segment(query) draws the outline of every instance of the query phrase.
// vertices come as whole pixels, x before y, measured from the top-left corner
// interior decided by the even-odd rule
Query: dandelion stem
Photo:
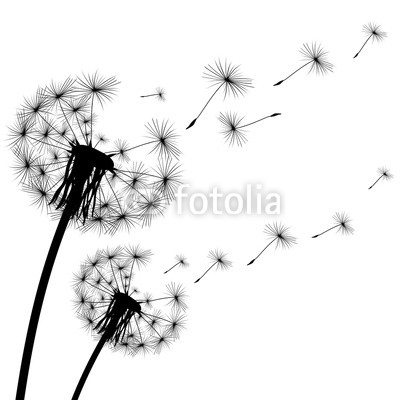
[[[102,349],[107,341],[108,337],[107,330],[101,337],[94,350],[82,374],[72,397],[72,400],[76,400],[79,399],[80,394],[90,373],[92,368],[98,357]]]
[[[155,96],[159,96],[159,94],[157,93],[153,93],[155,94],[143,95],[139,96],[142,98],[143,98]]]
[[[296,70],[284,79],[280,81],[273,85],[273,86],[277,86],[281,84],[292,76],[306,66],[311,63],[315,61],[313,60],[315,59],[311,60]]]
[[[278,237],[277,237],[271,241],[271,242],[267,244],[263,250],[252,260],[246,265],[250,265],[254,263],[262,254],[274,241],[278,239]]]
[[[61,242],[70,220],[73,213],[72,206],[67,205],[62,214],[49,249],[37,290],[33,305],[27,332],[22,358],[18,383],[16,396],[16,400],[24,400],[26,389],[34,343],[41,311],[49,280]]]
[[[212,99],[219,90],[225,83],[224,81],[215,91],[204,106],[200,112],[194,120],[190,123],[186,129],[186,130],[190,128],[194,125],[197,120],[201,115]]]
[[[164,274],[170,271],[178,265],[180,264],[180,261],[174,265],[170,268],[164,272]]]
[[[194,282],[195,283],[199,282],[211,269],[213,267],[218,263],[216,262],[214,262],[204,273],[203,275]]]
[[[241,129],[248,126],[252,125],[268,118],[274,117],[282,114],[280,113],[275,113],[273,114],[272,114],[268,116],[262,118],[250,123],[237,127],[236,129]]]
[[[337,224],[339,225],[336,225],[330,228],[319,234],[312,236],[312,238],[315,238],[324,234],[330,231],[335,228],[339,227],[342,224]]]
[[[363,49],[367,43],[373,35],[372,33],[366,40],[359,51],[357,53],[353,58],[353,59],[357,57]]]
[[[367,189],[369,189],[373,188],[384,175],[383,174]]]

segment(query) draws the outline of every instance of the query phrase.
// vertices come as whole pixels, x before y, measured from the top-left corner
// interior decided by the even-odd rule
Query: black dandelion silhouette
[[[158,99],[159,101],[163,102],[166,100],[165,97],[166,93],[164,89],[160,87],[158,87],[155,89],[155,93],[148,94],[146,95],[142,95],[140,96],[141,98],[154,97]]]
[[[132,150],[146,145],[151,153],[158,155],[159,169],[164,167],[166,160],[172,157],[178,157],[180,153],[175,143],[177,137],[168,124],[154,120],[147,127],[152,127],[151,140],[146,143],[132,147],[122,140],[117,140],[108,152],[101,149],[108,141],[104,135],[95,133],[96,120],[94,110],[99,104],[102,109],[108,101],[112,101],[119,83],[115,77],[104,78],[97,73],[73,79],[69,78],[59,84],[53,83],[37,91],[33,97],[25,99],[14,124],[10,129],[10,145],[15,156],[14,173],[24,189],[32,198],[32,203],[49,212],[59,221],[45,263],[34,302],[23,354],[17,392],[17,399],[24,399],[32,352],[40,313],[53,266],[66,229],[72,223],[84,231],[91,230],[112,234],[121,228],[129,229],[139,223],[146,224],[155,216],[160,214],[170,202],[174,176],[170,177],[165,188],[156,171],[152,175],[140,164],[134,163],[126,167]],[[154,213],[150,205],[151,199],[140,191],[140,184],[153,192],[153,197],[158,197],[158,213]]]
[[[380,180],[384,181],[386,180],[390,180],[393,178],[393,174],[390,173],[390,170],[385,167],[382,167],[378,168],[377,172],[379,176],[378,179],[367,189],[372,189]]]
[[[216,267],[216,269],[224,270],[228,269],[232,266],[232,262],[227,259],[227,254],[220,250],[216,249],[217,250],[213,250],[209,251],[208,258],[210,259],[211,263],[210,267],[193,283],[195,283],[199,282],[212,268]]]
[[[224,135],[225,142],[232,146],[234,145],[243,146],[247,141],[246,132],[245,134],[244,128],[262,121],[269,118],[275,117],[281,115],[281,113],[275,113],[246,124],[240,124],[245,117],[240,117],[235,113],[231,113],[229,112],[224,114],[221,112],[218,118],[223,126],[223,130],[220,132]]]
[[[296,242],[296,238],[289,233],[289,228],[277,222],[273,222],[275,223],[265,225],[264,232],[267,236],[269,241],[268,243],[256,257],[250,261],[247,265],[253,264],[264,252],[271,244],[275,243],[275,248],[282,247],[280,248],[286,249],[297,243]]]
[[[309,73],[314,72],[318,75],[321,74],[323,75],[329,72],[333,72],[333,65],[327,60],[327,56],[328,52],[324,50],[319,44],[313,43],[309,44],[305,43],[301,49],[299,50],[303,57],[304,64],[289,75],[284,79],[274,84],[273,86],[277,86],[281,84],[306,66],[310,66]]]
[[[239,70],[239,66],[234,66],[226,61],[223,63],[219,60],[213,65],[208,65],[205,67],[206,71],[203,76],[211,82],[211,87],[217,87],[196,118],[190,123],[186,129],[191,128],[196,122],[217,92],[223,88],[224,94],[224,99],[228,96],[233,95],[231,96],[237,97],[241,95],[244,95],[251,86],[252,80],[244,77]]]
[[[154,297],[148,293],[143,294],[135,285],[135,273],[144,265],[148,264],[151,254],[150,250],[142,250],[137,245],[99,251],[93,256],[87,258],[74,278],[75,297],[74,302],[77,315],[83,324],[83,328],[92,333],[98,342],[82,374],[72,397],[73,400],[78,399],[95,362],[103,347],[107,344],[111,349],[119,351],[126,355],[135,356],[139,354],[144,355],[151,352],[158,353],[167,348],[177,339],[185,326],[186,294],[182,285],[174,283],[167,285],[165,293],[159,297]]]
[[[387,37],[387,33],[382,31],[379,25],[373,23],[369,23],[364,25],[363,26],[362,32],[367,36],[367,38],[360,49],[355,55],[353,58],[356,58],[361,52],[370,39],[372,39],[372,42],[376,41],[377,42],[383,41],[384,38]]]
[[[347,214],[343,212],[339,213],[340,212],[336,212],[333,217],[333,218],[335,222],[335,225],[319,234],[312,236],[312,238],[316,238],[336,228],[337,228],[337,232],[342,234],[345,235],[349,235],[354,233],[354,229],[352,228],[350,224],[351,220]]]
[[[189,264],[186,257],[182,255],[177,255],[175,258],[176,263],[174,265],[164,272],[165,275],[167,273],[176,267],[179,266],[185,268],[189,267]]]

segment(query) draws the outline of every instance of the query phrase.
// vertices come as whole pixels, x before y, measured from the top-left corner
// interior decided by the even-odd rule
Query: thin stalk
[[[342,224],[337,224],[339,225],[336,225],[330,228],[319,234],[312,236],[312,238],[315,238],[324,234],[331,230],[340,226]]]
[[[209,99],[205,105],[195,119],[190,123],[186,129],[186,130],[190,128],[195,124],[197,119],[198,119],[210,102],[215,95],[219,90],[225,83],[224,81],[215,91]]]
[[[373,188],[384,175],[382,175],[367,189],[369,189]]]
[[[265,248],[252,260],[246,265],[250,265],[254,263],[262,254],[274,241],[278,239],[277,236],[276,238],[271,241],[271,242],[267,244]]]
[[[268,118],[274,117],[282,114],[280,113],[275,113],[270,115],[257,120],[247,124],[240,126],[235,129],[239,129],[244,128],[246,127],[257,123]]]
[[[359,51],[356,54],[353,58],[353,59],[357,57],[363,49],[367,43],[373,35],[372,33],[366,40]]]
[[[48,284],[55,261],[57,254],[65,232],[67,228],[72,215],[72,207],[67,205],[62,214],[49,249],[42,272],[33,305],[27,332],[23,353],[16,395],[16,400],[23,400],[25,397],[26,389],[34,343],[41,311]]]
[[[313,60],[312,60],[308,62],[296,70],[284,79],[280,81],[273,85],[273,86],[277,86],[281,84],[292,76],[306,66],[311,63],[315,61]]]
[[[144,95],[139,96],[142,98],[151,97],[155,96],[159,96],[159,94],[157,93],[154,94]]]
[[[165,274],[170,271],[174,268],[180,264],[180,262],[177,263],[170,268],[163,273]]]
[[[195,283],[199,282],[211,269],[213,267],[218,263],[216,262],[214,263],[207,269],[203,275],[194,282]]]
[[[92,368],[98,357],[108,338],[108,336],[107,332],[104,332],[96,346],[82,374],[72,397],[72,400],[76,400],[80,398],[79,397]]]

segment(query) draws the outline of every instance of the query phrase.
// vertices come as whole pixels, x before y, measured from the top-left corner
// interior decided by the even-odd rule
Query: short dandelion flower
[[[83,263],[79,272],[74,278],[75,297],[74,302],[77,315],[82,322],[85,330],[89,331],[99,340],[83,372],[72,397],[73,400],[78,399],[95,362],[103,347],[107,344],[110,348],[121,352],[125,355],[135,356],[152,352],[157,353],[170,347],[179,336],[185,326],[186,294],[182,285],[174,283],[167,285],[165,293],[158,297],[154,297],[149,294],[142,294],[135,285],[135,272],[138,272],[140,264],[147,263],[151,254],[150,250],[139,250],[139,246],[127,246],[97,252],[95,256],[89,258]]]

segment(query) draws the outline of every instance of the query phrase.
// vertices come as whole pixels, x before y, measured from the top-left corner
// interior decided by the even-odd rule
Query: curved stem
[[[201,115],[212,99],[223,85],[226,83],[224,81],[214,92],[204,106],[201,110],[200,112],[194,120],[190,123],[186,129],[188,129],[194,125],[197,120]]]
[[[277,240],[277,238],[274,239],[266,245],[263,249],[254,259],[250,261],[247,265],[250,265],[254,263],[262,254],[271,244]]]
[[[108,337],[107,332],[104,332],[96,346],[83,372],[72,397],[72,400],[76,400],[79,399],[80,394],[90,373],[92,368],[100,353],[103,347],[106,342]]]
[[[33,305],[27,332],[23,353],[16,395],[16,400],[24,400],[26,389],[32,353],[40,315],[46,291],[50,277],[58,251],[72,214],[71,207],[67,206],[64,210],[60,219],[51,244],[45,262],[37,290]]]
[[[200,281],[211,269],[212,268],[218,263],[216,262],[212,264],[203,274],[204,275],[202,275],[193,283],[196,283]]]

